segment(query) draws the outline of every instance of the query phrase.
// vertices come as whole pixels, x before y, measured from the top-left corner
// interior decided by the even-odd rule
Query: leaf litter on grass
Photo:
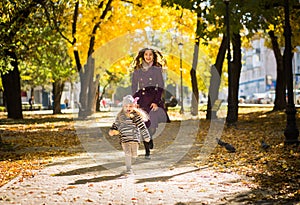
[[[282,111],[271,112],[270,110],[249,110],[249,113],[240,114],[237,127],[225,127],[222,134],[222,140],[232,143],[237,149],[236,153],[230,153],[221,146],[217,146],[216,148],[205,163],[213,167],[219,171],[228,172],[234,172],[244,176],[250,177],[256,186],[255,189],[261,191],[254,194],[255,200],[267,200],[300,201],[300,174],[299,170],[300,166],[300,147],[295,145],[284,146],[284,130],[286,126],[286,114]],[[262,139],[270,146],[267,150],[262,148],[261,143]],[[261,194],[262,191],[268,194]],[[297,120],[298,128],[300,124]],[[202,135],[197,136],[201,139]],[[299,113],[296,118],[299,119]],[[198,163],[198,166],[203,165]]]

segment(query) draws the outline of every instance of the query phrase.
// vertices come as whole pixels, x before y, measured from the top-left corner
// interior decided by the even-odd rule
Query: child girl
[[[148,115],[143,111],[137,107],[137,100],[139,99],[135,99],[130,95],[128,95],[123,98],[122,106],[122,110],[118,114],[115,121],[109,131],[109,135],[111,136],[115,135],[119,135],[120,142],[123,150],[125,154],[125,158],[126,172],[128,173],[132,173],[132,163],[136,160],[137,156],[138,149],[140,141],[141,140],[148,142],[150,141],[150,135],[144,121],[148,121]]]

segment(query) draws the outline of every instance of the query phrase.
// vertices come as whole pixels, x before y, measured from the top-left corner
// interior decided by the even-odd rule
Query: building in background
[[[263,39],[256,39],[252,41],[252,48],[247,49],[243,49],[242,69],[241,71],[239,87],[239,96],[242,97],[247,98],[253,95],[253,93],[264,93],[271,90],[275,90],[277,73],[276,70],[276,62],[273,50],[268,48],[264,46],[265,40]]]
[[[256,39],[252,41],[252,48],[248,49],[243,49],[243,61],[240,79],[239,88],[239,98],[250,99],[256,96],[253,94],[261,95],[261,97],[263,93],[268,93],[269,97],[271,97],[273,101],[275,97],[275,92],[277,73],[276,69],[277,67],[276,61],[273,50],[265,46],[265,39]],[[294,53],[293,58],[294,89],[300,89],[300,47],[298,46]],[[294,92],[295,96],[295,101],[298,105],[300,102],[296,101],[300,96],[297,96],[299,92]]]
[[[294,80],[295,78],[294,84],[295,82],[294,87],[296,89],[300,89],[300,46],[297,46],[296,48],[296,52],[294,53],[293,60],[293,65],[295,77]]]

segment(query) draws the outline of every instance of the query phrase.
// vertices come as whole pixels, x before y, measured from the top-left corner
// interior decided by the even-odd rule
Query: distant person
[[[102,102],[103,109],[104,108],[106,108],[107,104],[105,99],[103,98],[101,102]]]
[[[70,107],[69,106],[69,101],[67,97],[64,101],[66,108]]]
[[[165,103],[166,111],[168,111],[168,107],[175,107],[178,103],[178,102],[175,96],[171,96],[169,100]]]
[[[115,121],[110,129],[108,134],[111,136],[115,135],[119,135],[120,143],[125,154],[126,174],[131,174],[133,173],[132,169],[132,165],[135,161],[137,157],[138,148],[141,140],[148,142],[150,141],[150,135],[147,128],[145,123],[148,119],[147,113],[137,107],[137,102],[136,104],[137,99],[135,99],[130,95],[128,95],[123,98],[122,106],[122,110],[118,114]]]
[[[31,96],[29,100],[30,110],[33,110],[34,100],[34,96]]]

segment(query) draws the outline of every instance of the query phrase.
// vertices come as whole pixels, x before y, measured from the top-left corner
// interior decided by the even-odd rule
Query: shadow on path
[[[167,181],[172,178],[178,176],[183,175],[189,173],[195,172],[206,168],[207,167],[202,167],[204,168],[199,168],[191,170],[178,173],[170,175],[164,176],[158,176],[147,178],[142,178],[137,180],[136,183],[155,182],[160,181],[160,182],[164,182]]]
[[[69,183],[69,185],[73,185],[84,184],[91,183],[100,182],[114,180],[119,178],[123,175],[121,174],[117,174],[119,175],[104,176],[88,179],[83,179],[77,180],[73,183]]]

